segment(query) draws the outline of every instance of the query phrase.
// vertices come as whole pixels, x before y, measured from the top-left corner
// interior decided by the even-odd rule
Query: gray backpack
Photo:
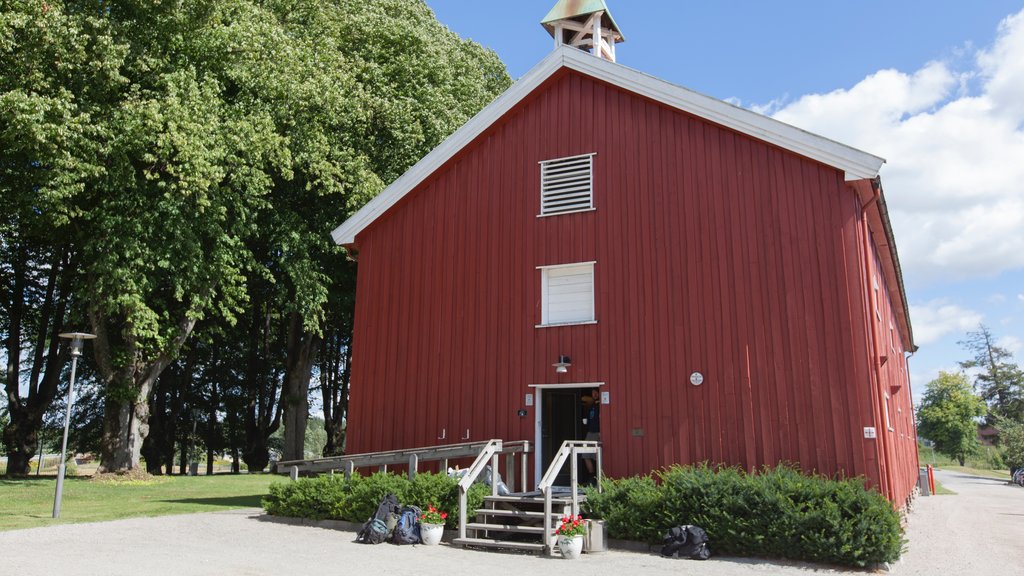
[[[384,542],[391,533],[388,524],[390,517],[394,517],[396,511],[399,510],[399,504],[397,498],[394,494],[388,494],[380,503],[374,515],[364,524],[357,536],[356,542],[370,544],[378,544]]]

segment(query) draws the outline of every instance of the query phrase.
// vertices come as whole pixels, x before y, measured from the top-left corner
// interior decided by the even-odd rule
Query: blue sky
[[[901,258],[919,351],[910,362],[916,397],[940,369],[952,369],[967,355],[956,342],[983,321],[1020,362],[1024,359],[1024,2],[929,0],[835,2],[779,1],[692,2],[653,0],[606,0],[628,42],[618,45],[618,62],[698,91],[739,104],[888,159],[881,173]],[[440,21],[456,32],[496,51],[516,78],[551,51],[551,39],[538,23],[556,1],[427,0]]]

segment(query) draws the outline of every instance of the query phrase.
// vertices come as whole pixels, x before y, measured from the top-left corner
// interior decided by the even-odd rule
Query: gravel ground
[[[459,574],[565,574],[567,566],[563,560],[526,555],[464,550],[449,546],[368,546],[352,543],[355,533],[262,521],[256,508],[225,512],[64,525],[0,533],[0,573],[26,575],[74,574],[79,575],[179,575],[344,574],[354,569],[376,573]],[[909,519],[909,550],[891,572],[897,575],[980,574],[988,575],[1018,573],[1007,569],[1024,564],[1024,488],[957,474],[939,473],[939,480],[960,495],[919,499]],[[852,571],[804,564],[717,557],[705,562],[664,559],[655,554],[613,551],[581,557],[571,568],[592,575],[636,573],[647,575],[693,573],[709,576],[847,574]]]

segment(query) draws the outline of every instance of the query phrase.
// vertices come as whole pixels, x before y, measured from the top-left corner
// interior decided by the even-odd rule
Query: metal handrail
[[[570,463],[570,486],[572,497],[572,513],[575,517],[580,512],[578,489],[578,467],[577,456],[584,454],[596,454],[596,460],[595,467],[598,490],[601,490],[602,465],[601,442],[593,441],[565,440],[545,472],[538,486],[544,498],[544,539],[545,549],[548,554],[552,553],[555,540],[551,524],[552,500],[551,489],[556,478],[567,460],[571,458]]]

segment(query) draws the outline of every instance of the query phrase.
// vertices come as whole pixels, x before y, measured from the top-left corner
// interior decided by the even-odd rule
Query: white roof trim
[[[354,244],[356,236],[532,92],[559,69],[566,67],[662,103],[834,167],[844,170],[846,181],[875,177],[885,160],[881,158],[751,111],[670,83],[619,64],[610,62],[569,46],[562,46],[546,57],[502,94],[331,233],[333,240],[340,245]]]

